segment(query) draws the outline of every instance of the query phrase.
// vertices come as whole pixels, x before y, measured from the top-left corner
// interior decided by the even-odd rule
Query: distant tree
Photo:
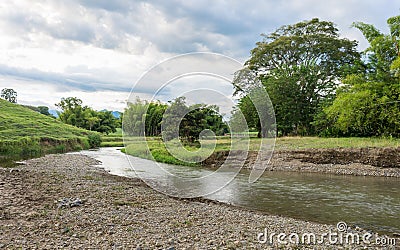
[[[78,98],[74,97],[69,97],[67,98],[62,98],[60,102],[56,104],[54,104],[62,110],[63,111],[59,113],[59,119],[64,122],[64,123],[83,128],[85,128],[85,122],[86,124],[84,113],[84,107],[82,107],[82,100]]]
[[[145,129],[146,113],[148,105],[149,104],[145,101],[140,100],[140,98],[137,98],[135,102],[130,102],[124,112],[124,118],[122,126],[123,126],[123,132],[128,135],[133,136],[145,136]]]
[[[117,122],[117,120],[113,115],[111,111],[98,111],[97,113],[96,111],[97,119],[95,123],[94,122],[93,130],[97,131],[98,132],[109,134],[109,133],[116,132]]]
[[[194,142],[198,140],[201,132],[207,129],[213,131],[217,135],[222,135],[228,132],[228,128],[226,124],[223,120],[221,115],[217,114],[219,110],[217,106],[211,106],[203,104],[195,104],[188,107],[190,111],[185,115],[179,127],[179,133],[180,137],[181,137],[189,142]]]
[[[165,110],[167,109],[167,105],[162,103],[158,101],[159,102],[152,102],[148,104],[145,120],[145,130],[146,136],[159,136],[161,133],[161,124]]]
[[[36,112],[39,112],[40,114],[39,108],[35,106],[27,105],[22,105],[22,106],[32,110]]]
[[[49,108],[45,106],[39,106],[37,107],[40,113],[47,116],[51,116],[51,114],[49,112]]]
[[[200,132],[206,129],[210,129],[217,135],[222,135],[228,131],[228,127],[223,120],[221,115],[218,114],[218,107],[214,106],[209,106],[202,104],[195,104],[189,107],[185,104],[185,97],[178,97],[167,105],[160,102],[151,102],[143,101],[138,98],[134,103],[129,103],[124,113],[123,130],[125,134],[132,136],[158,136],[162,135],[165,140],[169,140],[181,138],[187,141],[192,142],[199,139]]]
[[[93,127],[100,121],[100,117],[99,119],[97,112],[89,108],[85,108],[87,109],[84,109],[84,114],[83,114],[85,122],[85,128],[87,128],[89,130],[93,130]]]
[[[189,108],[186,105],[185,101],[185,97],[179,97],[168,103],[170,104],[165,113],[162,122],[162,135],[165,141],[166,140],[178,139],[181,128],[185,129],[188,125],[187,117],[184,116],[189,112]]]
[[[212,130],[217,135],[222,135],[228,131],[228,128],[221,115],[218,114],[218,106],[210,106],[203,104],[195,104],[188,107],[185,102],[185,97],[179,97],[169,103],[170,105],[165,112],[163,121],[162,122],[162,131],[164,139],[169,140],[180,138],[189,142],[194,142],[198,140],[201,132],[207,129]]]
[[[2,88],[1,94],[1,98],[2,98],[12,103],[17,103],[17,93],[16,91],[12,89],[4,88],[3,90]]]
[[[230,120],[230,124],[234,127],[233,131],[248,132],[246,129],[259,131],[261,130],[261,125],[259,117],[256,108],[249,97],[250,96],[244,96],[244,97],[240,99],[238,105],[234,111],[233,110],[232,116]],[[247,124],[247,126],[244,125]],[[245,120],[242,119],[244,118]]]
[[[124,113],[122,112],[120,112],[120,116],[118,120],[117,126],[118,128],[122,128],[123,119],[124,117]]]
[[[78,98],[74,97],[70,97],[66,98],[62,98],[60,102],[55,105],[60,108],[63,112],[59,112],[59,119],[64,123],[79,127],[86,129],[108,134],[112,132],[116,132],[116,128],[118,125],[118,121],[113,115],[111,111],[96,111],[91,108],[87,106],[82,106],[82,100]]]

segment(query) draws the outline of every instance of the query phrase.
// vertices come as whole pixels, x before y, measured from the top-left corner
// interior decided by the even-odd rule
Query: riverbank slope
[[[90,148],[92,145],[90,136],[100,136],[95,132],[89,131],[65,124],[53,117],[43,115],[24,106],[16,104],[0,99],[0,165],[6,165],[6,159],[25,159],[40,156],[49,153],[59,153]]]
[[[275,150],[270,159],[268,153],[264,159],[260,153],[262,161],[256,165],[255,163],[259,154],[256,150],[248,152],[243,168],[248,169],[259,168],[263,168],[267,171],[276,171],[331,174],[342,175],[367,176],[392,177],[400,178],[400,148],[384,147],[368,147],[364,148],[331,148],[288,150]],[[226,151],[224,152],[217,152],[201,163],[204,167],[219,168],[225,161],[230,152]],[[235,153],[231,154],[234,162]]]

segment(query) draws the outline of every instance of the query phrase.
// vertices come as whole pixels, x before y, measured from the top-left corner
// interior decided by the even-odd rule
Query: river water
[[[400,233],[400,180],[395,178],[348,176],[342,176],[325,174],[281,172],[266,172],[257,182],[250,184],[248,180],[249,172],[243,171],[237,175],[235,179],[222,189],[204,197],[211,199],[250,209],[262,211],[271,214],[280,215],[310,221],[331,224],[335,224],[342,220],[352,227],[357,226],[377,232],[389,234]],[[127,156],[115,148],[102,148],[95,151],[82,151],[78,153],[100,160],[103,168],[112,174],[130,177],[137,177],[135,170],[146,180],[161,183],[174,183],[174,175],[197,177],[210,175],[213,171],[208,169],[162,164],[163,168],[173,175],[169,174],[160,175],[149,172],[150,167],[154,162],[136,157]],[[223,173],[219,173],[219,177],[212,180],[205,178],[205,183],[201,183],[200,187],[211,190],[219,181],[226,181]],[[179,186],[183,190],[190,190],[191,186]],[[134,171],[130,164],[136,166]]]

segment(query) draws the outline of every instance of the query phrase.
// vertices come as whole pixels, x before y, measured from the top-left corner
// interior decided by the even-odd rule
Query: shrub
[[[92,148],[96,148],[100,147],[102,140],[99,134],[97,133],[92,133],[88,135],[88,141],[91,149]]]

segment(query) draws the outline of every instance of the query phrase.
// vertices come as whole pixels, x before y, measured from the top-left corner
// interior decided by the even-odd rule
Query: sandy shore
[[[242,249],[273,249],[277,246],[260,243],[256,237],[268,227],[268,233],[314,233],[318,235],[336,230],[334,225],[326,225],[264,214],[259,212],[250,211],[208,201],[182,200],[169,197],[152,190],[139,180],[113,176],[94,166],[98,162],[86,156],[69,154],[67,155],[50,155],[37,159],[28,160],[26,165],[13,169],[0,168],[0,249],[52,249],[56,248],[75,249]],[[296,245],[297,249],[307,248],[316,249],[339,249],[340,245],[331,246],[327,245]],[[286,244],[280,245],[283,249],[288,248]]]

